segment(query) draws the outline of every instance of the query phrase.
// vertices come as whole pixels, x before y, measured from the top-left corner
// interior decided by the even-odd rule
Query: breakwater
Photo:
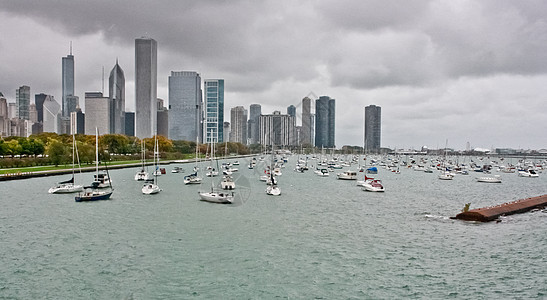
[[[508,215],[527,212],[533,209],[547,206],[547,195],[543,195],[535,197],[518,200],[490,207],[487,207],[469,210],[456,215],[455,219],[485,222],[492,221],[504,215]]]

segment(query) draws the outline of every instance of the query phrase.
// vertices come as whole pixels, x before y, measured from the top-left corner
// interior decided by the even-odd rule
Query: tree
[[[51,163],[57,166],[62,163],[66,163],[68,155],[68,150],[64,143],[56,139],[50,139],[50,140],[47,147],[46,148],[46,153],[50,159]]]

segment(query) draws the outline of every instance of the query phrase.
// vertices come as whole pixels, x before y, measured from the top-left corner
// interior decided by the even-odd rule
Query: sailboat
[[[233,203],[234,198],[234,194],[233,192],[229,193],[222,191],[217,191],[215,188],[214,184],[214,180],[211,180],[211,190],[209,191],[198,191],[199,196],[201,201],[211,202],[212,203],[229,204]],[[212,141],[211,145],[212,160],[214,156],[213,145],[214,145],[214,141]]]
[[[198,176],[198,170],[199,170],[198,166],[198,162],[199,146],[198,139],[196,136],[196,147],[195,162],[194,173],[188,175],[184,177],[184,181],[183,179],[184,184],[200,184],[202,180],[202,178]]]
[[[141,168],[135,175],[135,180],[138,181],[148,180],[149,179],[149,175],[147,171],[145,169],[145,155],[146,149],[145,151],[144,139],[141,143],[141,159],[142,163]]]
[[[51,187],[47,192],[51,194],[56,193],[70,193],[79,192],[83,191],[83,187],[84,186],[75,184],[75,175],[74,177],[75,169],[75,152],[77,156],[75,137],[73,133],[72,138],[72,143],[73,141],[72,149],[73,151],[72,156],[73,160],[72,167],[72,178],[68,180],[57,183],[55,186]]]
[[[99,181],[94,180],[90,186],[84,187],[84,193],[80,192],[75,198],[76,202],[88,201],[107,200],[112,196],[113,190],[111,180],[108,180],[110,190],[106,191],[102,190],[99,190],[99,185],[100,185]],[[99,173],[98,166],[99,162],[98,153],[98,130],[96,127],[96,173],[95,178],[99,178]],[[106,175],[105,177],[109,179],[108,169],[105,162]]]
[[[142,193],[150,195],[151,194],[156,194],[163,190],[159,187],[157,183],[158,179],[156,175],[154,173],[153,179],[146,180],[146,182],[143,186],[142,189]],[[159,151],[157,139],[157,135],[155,136],[154,153],[154,167],[156,171],[158,170],[159,156]]]
[[[270,171],[269,173],[270,177],[268,181],[267,182],[267,187],[265,191],[267,195],[277,196],[281,195],[281,191],[279,187],[277,185],[277,181],[274,175],[273,169],[274,159],[274,147],[272,142],[272,151],[271,162]]]
[[[223,173],[224,174],[223,179],[220,183],[221,188],[224,190],[231,190],[235,189],[236,186],[234,181],[232,177],[232,171],[231,169],[227,164]],[[225,157],[227,157],[227,143],[225,143]],[[238,164],[239,166],[239,161]]]
[[[98,130],[96,127],[96,173],[94,176],[94,180],[92,184],[94,186],[96,186],[96,188],[103,188],[112,187],[110,178],[108,172],[99,172],[98,165]]]

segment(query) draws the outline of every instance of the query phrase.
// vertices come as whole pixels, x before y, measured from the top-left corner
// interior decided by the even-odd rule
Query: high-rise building
[[[8,118],[8,107],[7,100],[1,92],[0,94],[0,117]]]
[[[164,105],[164,100],[159,98],[157,100],[157,135],[162,135],[160,136],[168,137],[169,112],[165,106]]]
[[[293,105],[291,105],[287,107],[287,114],[291,116],[296,117],[296,107]]]
[[[116,63],[110,73],[109,80],[109,90],[110,112],[110,133],[115,134],[125,134],[125,81],[124,72],[118,63],[116,59]]]
[[[226,137],[224,140],[224,142],[232,142],[229,140],[230,132],[230,122],[223,122],[223,132]]]
[[[29,121],[32,123],[37,123],[38,121],[37,122],[38,117],[38,113],[36,108],[36,104],[32,103],[34,104],[30,104],[29,109]]]
[[[72,107],[72,106],[68,104],[68,96],[75,96],[74,87],[74,57],[72,54],[72,48],[70,54],[65,57],[62,57],[62,117],[70,117],[71,109],[75,110],[76,106]]]
[[[12,102],[9,102],[8,105],[8,118],[17,118],[17,107],[16,103]]]
[[[282,115],[280,111],[275,111],[270,115],[261,115],[259,118],[260,134],[260,144],[268,146],[274,145],[277,147],[287,147],[296,145],[295,117],[288,115]]]
[[[55,100],[53,96],[47,95],[43,103],[43,132],[48,132],[59,133],[60,128],[61,124],[61,116],[62,112],[61,109],[61,105]]]
[[[43,109],[43,105],[45,100],[48,95],[44,94],[45,93],[41,93],[39,94],[35,94],[35,100],[36,108],[37,112],[38,122],[43,122],[43,116],[44,114]]]
[[[331,148],[335,147],[335,100],[327,96],[321,96],[316,101],[315,128],[315,147],[322,147]]]
[[[249,111],[248,132],[248,136],[250,139],[250,143],[252,144],[256,144],[260,142],[259,131],[260,133],[259,126],[259,118],[261,114],[261,105],[259,104],[251,104],[250,107]]]
[[[169,91],[169,139],[174,140],[178,140],[195,141],[197,139],[201,142],[203,138],[203,111],[201,81],[201,77],[197,72],[189,71],[184,71],[176,72],[172,71],[168,79]]]
[[[70,134],[85,134],[85,115],[79,107],[75,111],[71,113],[71,117],[70,120],[71,124],[70,127]]]
[[[137,38],[135,41],[135,86],[136,90],[135,95],[136,99],[135,126],[135,135],[139,138],[149,138],[156,134],[157,128],[157,74],[157,43],[154,39],[148,38]]]
[[[314,138],[314,120],[313,116],[311,112],[311,100],[308,96],[302,99],[302,126],[300,134],[300,144],[313,144]]]
[[[16,117],[20,119],[29,120],[30,95],[30,87],[26,85],[22,86],[16,90]]]
[[[379,152],[381,145],[381,107],[374,105],[370,105],[365,108],[365,135],[364,139],[365,145],[365,150],[368,151]]]
[[[231,109],[231,115],[230,124],[231,122],[230,139],[229,137],[230,142],[235,142],[245,144],[247,144],[247,110],[242,106],[237,106],[232,108]]]
[[[130,136],[135,136],[135,112],[125,112],[125,135]]]
[[[85,92],[85,135],[95,135],[95,128],[99,129],[98,130],[100,135],[106,134],[110,133],[110,101],[109,97],[104,97],[102,92]]]
[[[224,79],[209,79],[204,81],[205,105],[204,141],[207,143],[220,143],[224,141],[223,131],[224,115]]]

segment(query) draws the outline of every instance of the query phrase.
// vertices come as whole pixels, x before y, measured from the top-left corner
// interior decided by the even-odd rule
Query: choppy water
[[[132,180],[136,169],[111,170],[115,190],[112,200],[89,203],[76,203],[72,195],[49,195],[46,189],[66,176],[32,179],[0,183],[0,299],[255,299],[290,298],[317,299],[473,298],[482,299],[547,298],[547,212],[539,211],[506,217],[499,223],[474,223],[447,219],[458,213],[468,201],[475,208],[547,193],[547,173],[538,178],[520,178],[515,174],[502,174],[503,184],[476,183],[474,174],[456,177],[453,181],[439,181],[435,175],[404,169],[398,176],[381,169],[377,177],[383,180],[386,190],[385,194],[362,192],[353,182],[317,177],[312,171],[302,174],[293,172],[294,162],[289,164],[278,181],[283,193],[281,197],[265,196],[263,182],[258,181],[258,170],[248,170],[241,159],[240,174],[247,179],[238,182],[248,187],[235,205],[216,205],[198,201],[199,186],[183,186],[181,174],[168,173],[160,178],[161,194],[153,196],[141,195],[141,184]],[[82,174],[86,182],[91,180],[92,174]]]

